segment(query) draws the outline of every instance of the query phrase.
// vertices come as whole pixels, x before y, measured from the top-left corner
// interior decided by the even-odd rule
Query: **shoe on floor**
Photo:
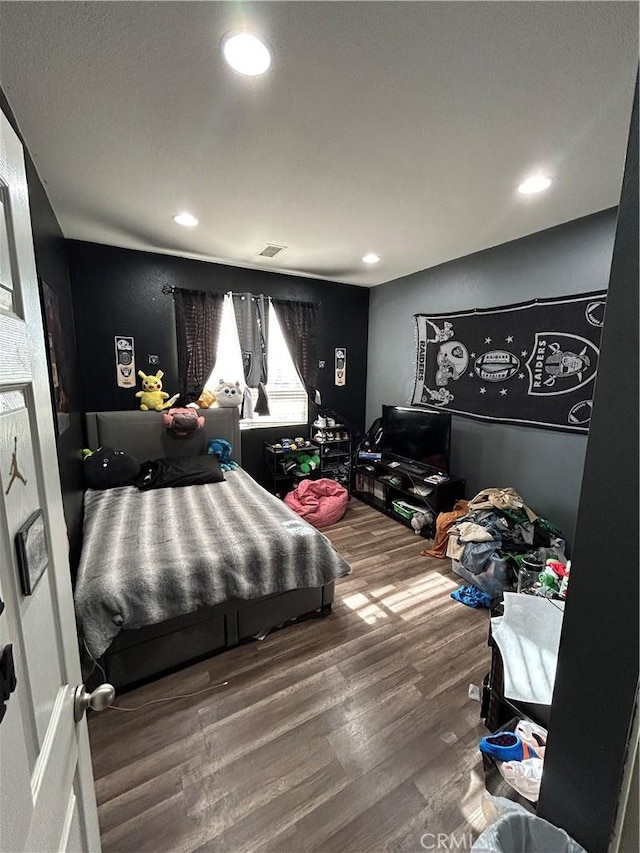
[[[500,761],[520,761],[531,758],[539,757],[537,752],[527,743],[521,739],[518,735],[512,732],[499,732],[482,738],[479,744],[479,748],[482,753]]]

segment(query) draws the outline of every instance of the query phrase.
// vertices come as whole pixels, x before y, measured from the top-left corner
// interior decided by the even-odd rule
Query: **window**
[[[205,387],[213,390],[219,383],[221,379],[227,382],[239,381],[244,391],[242,358],[231,295],[227,294],[224,299],[222,320],[215,364],[211,375]]]
[[[287,422],[306,423],[308,418],[308,396],[292,360],[279,323],[276,311],[270,302],[269,309],[268,372],[268,381],[265,387],[268,395],[271,415],[269,419],[275,422]],[[253,391],[255,398],[257,400],[257,392]]]
[[[308,400],[306,392],[293,363],[273,306],[269,302],[269,335],[267,355],[268,371],[268,381],[265,387],[269,401],[270,416],[262,416],[255,414],[253,420],[246,420],[246,424],[306,423],[308,418]],[[220,336],[215,365],[206,387],[213,389],[221,379],[234,382],[239,380],[243,391],[245,386],[243,377],[242,358],[231,295],[227,295],[224,302]],[[257,400],[257,389],[250,389],[254,404]]]

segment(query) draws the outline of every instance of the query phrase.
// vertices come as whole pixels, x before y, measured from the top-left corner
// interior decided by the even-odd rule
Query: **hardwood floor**
[[[228,680],[228,684],[199,696],[150,706],[135,714],[109,710],[91,717],[89,726],[104,851],[193,851],[305,853],[311,851],[354,853],[435,849],[437,833],[456,833],[451,845],[466,849],[484,825],[479,804],[484,782],[477,744],[484,731],[479,719],[479,704],[467,698],[468,683],[479,683],[489,667],[487,611],[474,611],[450,599],[449,594],[459,584],[448,562],[419,556],[425,541],[406,528],[354,499],[342,521],[325,532],[354,569],[351,575],[337,583],[333,614],[308,620],[199,663],[122,696],[116,702],[130,708],[158,698],[193,692]]]

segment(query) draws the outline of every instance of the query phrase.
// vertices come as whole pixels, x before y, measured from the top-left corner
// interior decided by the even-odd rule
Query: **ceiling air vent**
[[[259,256],[270,258],[274,257],[287,247],[274,245],[269,243],[259,254]]]

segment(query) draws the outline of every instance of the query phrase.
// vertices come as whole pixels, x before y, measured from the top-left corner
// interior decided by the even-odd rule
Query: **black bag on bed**
[[[141,465],[140,474],[135,483],[139,490],[146,490],[170,487],[179,487],[221,482],[225,480],[217,457],[209,455],[200,456],[168,457],[147,461]]]
[[[132,456],[120,450],[108,447],[101,447],[92,452],[86,451],[86,455],[83,461],[83,468],[85,487],[90,489],[101,490],[130,485],[136,482],[140,472],[140,463]]]

